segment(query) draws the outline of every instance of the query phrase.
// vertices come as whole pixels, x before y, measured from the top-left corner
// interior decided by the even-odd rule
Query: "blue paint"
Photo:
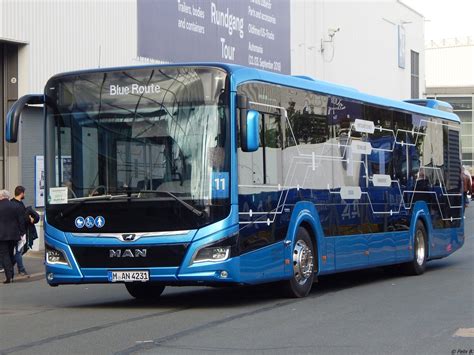
[[[247,151],[249,152],[253,152],[257,150],[259,146],[259,113],[254,110],[249,110],[246,117],[247,123]]]

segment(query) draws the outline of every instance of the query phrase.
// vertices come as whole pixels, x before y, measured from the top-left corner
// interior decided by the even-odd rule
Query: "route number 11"
[[[223,190],[225,191],[226,190],[225,183],[225,178],[216,178],[214,179],[215,185],[215,189],[216,191]]]

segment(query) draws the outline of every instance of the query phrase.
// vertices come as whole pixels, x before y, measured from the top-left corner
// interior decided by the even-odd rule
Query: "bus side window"
[[[283,182],[282,173],[282,127],[281,116],[272,114],[264,114],[264,125],[263,136],[265,167],[265,184],[276,185]]]
[[[365,139],[370,142],[372,149],[371,154],[367,157],[369,169],[369,175],[377,174],[386,175],[391,175],[391,171],[396,159],[396,149],[393,128],[393,111],[372,106],[366,105],[365,108],[365,119],[373,122],[375,129],[373,133],[367,135]]]
[[[244,185],[263,184],[264,178],[263,156],[262,123],[262,115],[260,114],[259,124],[260,144],[258,149],[254,152],[243,152],[241,149],[241,144],[238,140],[238,167],[239,185]],[[240,124],[239,119],[237,124]],[[237,135],[239,138],[240,134]],[[239,129],[240,132],[240,126]]]

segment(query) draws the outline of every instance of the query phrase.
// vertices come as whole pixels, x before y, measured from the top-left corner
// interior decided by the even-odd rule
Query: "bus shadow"
[[[241,286],[217,287],[167,287],[162,295],[154,300],[136,300],[131,296],[127,299],[117,301],[92,303],[72,306],[74,308],[126,308],[149,309],[165,309],[176,308],[180,309],[193,308],[220,308],[239,307],[252,304],[255,305],[266,303],[273,300],[282,298],[274,285],[258,285],[256,286]]]
[[[320,276],[319,282],[314,285],[313,286],[311,293],[326,292],[331,292],[361,286],[368,284],[381,283],[390,280],[400,279],[414,277],[405,273],[400,265],[394,265],[390,266],[344,272],[330,275]],[[437,272],[440,270],[449,268],[461,263],[461,261],[456,259],[441,259],[428,262],[426,267],[425,274],[429,274],[432,272]]]
[[[214,287],[167,287],[163,295],[154,300],[137,300],[127,295],[124,286],[124,293],[130,298],[109,302],[101,302],[70,306],[72,308],[108,308],[113,309],[118,308],[153,309],[166,309],[175,308],[179,309],[196,308],[226,308],[252,306],[287,300],[282,294],[280,285],[276,283],[252,286]],[[321,276],[313,286],[309,297],[314,298],[322,296],[327,293],[337,292],[356,287],[408,277],[397,266],[387,268],[376,268],[345,272],[331,275]],[[459,261],[453,260],[446,260],[442,262],[427,263],[426,273],[436,272],[456,265]]]

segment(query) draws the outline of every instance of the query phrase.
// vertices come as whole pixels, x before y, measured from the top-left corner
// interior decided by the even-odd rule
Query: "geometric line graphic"
[[[450,209],[461,209],[462,205],[452,204],[452,197],[459,198],[462,194],[449,194],[447,188],[441,168],[437,167],[419,166],[413,190],[403,190],[399,180],[391,179],[390,175],[382,174],[374,174],[370,176],[366,159],[372,152],[393,153],[397,146],[407,149],[418,146],[419,137],[424,137],[423,145],[419,148],[423,151],[424,147],[427,143],[428,135],[422,130],[434,125],[447,126],[451,129],[459,130],[451,125],[424,119],[419,120],[417,127],[413,126],[412,130],[397,129],[393,130],[374,125],[372,121],[356,119],[350,126],[345,136],[339,136],[323,143],[315,144],[308,153],[308,145],[300,146],[297,141],[289,120],[286,109],[282,107],[254,102],[249,103],[253,105],[272,108],[280,110],[296,145],[282,150],[287,150],[288,156],[286,173],[283,185],[253,184],[239,184],[239,195],[243,189],[251,194],[261,192],[278,192],[279,196],[276,207],[272,210],[264,210],[263,204],[255,211],[251,210],[239,211],[239,215],[250,220],[241,220],[239,224],[273,224],[277,216],[285,211],[286,203],[290,190],[311,189],[319,190],[324,189],[331,194],[339,194],[343,200],[359,200],[362,196],[366,197],[372,213],[376,215],[393,215],[412,208],[415,194],[423,194],[430,195],[436,203],[441,217],[443,221],[451,221],[463,219],[460,217],[451,217],[444,214],[439,197],[446,198]],[[318,168],[322,169],[335,163],[339,166],[345,164],[352,167],[357,174],[366,180],[366,188],[371,184],[375,187],[396,189],[399,205],[387,211],[376,211],[369,192],[361,190],[361,186],[351,186],[335,183],[336,186],[315,187],[310,182]],[[377,132],[388,132],[391,137],[389,148],[372,147],[369,137]],[[429,185],[434,188],[435,180],[440,191],[440,197],[437,191],[425,191],[417,190],[418,183],[423,180],[428,180]],[[363,132],[368,141],[352,137],[352,131]],[[413,142],[408,142],[401,139],[408,134],[413,137]],[[424,174],[430,169],[434,174]],[[340,169],[341,174],[346,170]],[[252,167],[245,167],[251,171]],[[336,180],[333,176],[332,182]]]

